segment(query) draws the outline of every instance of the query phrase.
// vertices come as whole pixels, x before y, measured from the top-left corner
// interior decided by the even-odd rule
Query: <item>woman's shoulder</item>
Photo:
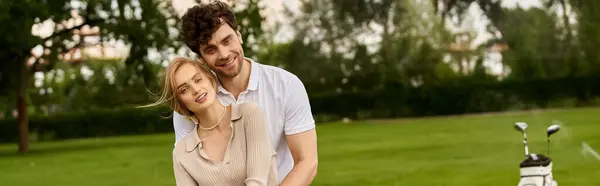
[[[178,143],[174,146],[174,148],[172,152],[173,159],[176,161],[180,161],[179,160],[186,152],[185,141],[181,140],[183,141],[176,142]]]
[[[173,155],[176,156],[182,156],[194,150],[200,146],[201,144],[196,132],[195,133],[196,129],[195,126],[193,132],[191,132],[183,137],[182,139],[177,142],[176,143],[173,150]]]

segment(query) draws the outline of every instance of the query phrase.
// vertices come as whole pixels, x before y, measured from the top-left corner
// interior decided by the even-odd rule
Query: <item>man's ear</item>
[[[240,32],[239,29],[237,32],[236,30],[237,37],[238,35],[238,39],[241,45],[242,43],[243,45],[243,40]]]

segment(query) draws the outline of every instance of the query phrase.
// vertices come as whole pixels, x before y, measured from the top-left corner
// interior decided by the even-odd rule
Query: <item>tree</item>
[[[396,68],[388,68],[393,61],[385,57],[394,54],[389,52],[382,56],[373,56],[383,46],[387,46],[391,28],[402,14],[402,5],[400,0],[368,1],[362,0],[342,1],[304,1],[301,6],[302,14],[292,20],[296,33],[290,49],[291,54],[297,53],[308,56],[304,60],[289,58],[285,67],[291,71],[306,79],[317,79],[315,87],[322,87],[329,90],[323,90],[319,92],[330,92],[353,91],[353,89],[365,90],[373,90],[382,88],[387,79],[394,79],[389,75],[394,72]],[[382,44],[374,43],[369,43],[370,38],[382,37]],[[382,34],[375,31],[372,27],[382,27]],[[356,81],[367,81],[371,83],[362,83]],[[358,78],[368,76],[368,79]],[[321,58],[323,60],[312,60]]]
[[[9,0],[0,7],[0,21],[3,25],[0,29],[0,43],[9,49],[0,51],[0,58],[4,61],[0,66],[2,70],[0,77],[0,89],[4,95],[17,96],[17,100],[19,131],[19,152],[26,153],[28,149],[28,127],[26,103],[26,90],[31,74],[36,71],[49,71],[59,61],[58,56],[84,43],[81,39],[73,34],[85,27],[90,28],[96,27],[100,29],[99,40],[105,42],[112,40],[119,40],[129,44],[129,55],[125,62],[129,68],[131,74],[141,74],[149,83],[155,74],[145,67],[147,63],[147,51],[152,48],[161,51],[182,45],[173,30],[179,22],[174,11],[169,3],[158,0],[114,0],[110,1],[92,0],[75,0],[31,1]],[[55,23],[53,31],[48,37],[42,37],[31,34],[33,26],[43,22]],[[36,46],[42,46],[44,53],[40,56],[33,56],[31,50]]]
[[[556,18],[545,9],[535,8],[524,9],[520,8],[516,8],[511,10],[506,10],[505,25],[511,25],[511,29],[507,29],[504,33],[503,38],[512,49],[505,52],[503,59],[506,65],[510,67],[511,71],[510,77],[520,79],[553,78],[561,77],[566,75],[568,69],[563,57],[560,53],[560,45],[565,43],[562,43],[559,37]]]
[[[294,23],[297,33],[295,39],[306,46],[316,45],[316,48],[311,48],[299,53],[309,53],[315,50],[323,55],[325,60],[321,61],[311,60],[305,60],[295,66],[304,67],[311,67],[306,73],[307,79],[321,78],[328,84],[328,88],[334,90],[340,86],[344,90],[378,91],[385,88],[387,82],[400,82],[408,84],[415,79],[423,79],[427,81],[434,81],[436,71],[442,64],[442,55],[450,40],[451,36],[434,13],[432,3],[413,0],[398,0],[376,1],[354,0],[350,2],[344,1],[333,1],[323,2],[307,1],[302,4],[303,15],[299,16]],[[296,74],[304,74],[297,69],[293,69]],[[291,59],[287,61],[298,61]]]
[[[0,43],[4,46],[11,46],[4,50],[0,51],[0,57],[3,61],[2,66],[1,77],[3,94],[10,96],[17,95],[17,101],[19,128],[19,152],[27,152],[28,147],[27,138],[28,131],[27,124],[27,115],[25,105],[25,90],[30,73],[28,68],[30,51],[34,46],[42,42],[42,38],[31,35],[31,29],[34,24],[52,17],[51,12],[57,12],[54,16],[58,19],[64,19],[67,13],[61,8],[67,1],[54,1],[51,5],[44,2],[28,2],[16,0],[11,0],[4,2],[0,10],[0,21],[3,25],[0,29]],[[53,37],[57,37],[67,32],[57,32]],[[35,60],[32,66],[38,65],[39,60]],[[41,10],[39,11],[30,11],[32,10]]]
[[[577,27],[578,42],[580,46],[583,53],[582,59],[585,66],[581,70],[583,74],[596,74],[600,73],[600,55],[597,50],[598,46],[600,46],[600,37],[598,33],[600,30],[600,12],[596,10],[600,6],[600,2],[595,1],[571,0],[571,3],[574,8],[576,14],[577,20]]]
[[[576,65],[578,72],[576,75],[596,75],[600,74],[600,55],[597,48],[600,44],[600,37],[598,33],[600,30],[600,13],[597,8],[600,7],[600,1],[571,0],[570,2],[576,14],[577,20],[577,39],[581,53],[578,57],[582,60]],[[592,91],[588,89],[580,89],[577,90],[578,105],[584,105],[589,104],[592,97]]]
[[[459,22],[463,21],[463,18],[469,7],[474,3],[479,6],[484,15],[490,20],[491,24],[488,28],[488,31],[494,34],[497,32],[499,32],[501,36],[504,31],[504,25],[502,21],[504,14],[502,6],[502,0],[431,0],[433,4],[436,11],[442,16],[442,20],[445,21],[448,16],[453,16],[457,17]]]

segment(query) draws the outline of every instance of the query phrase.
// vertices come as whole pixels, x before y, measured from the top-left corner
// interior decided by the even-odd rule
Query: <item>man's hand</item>
[[[287,142],[294,160],[294,166],[290,173],[286,176],[284,180],[282,181],[281,186],[293,186],[302,185],[302,186],[311,184],[316,175],[318,165],[317,142],[316,130],[313,127],[313,129],[303,132],[287,136]]]

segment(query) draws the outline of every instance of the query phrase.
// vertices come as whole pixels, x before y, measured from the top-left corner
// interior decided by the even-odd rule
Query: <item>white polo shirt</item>
[[[250,101],[258,103],[264,110],[270,127],[270,135],[273,146],[277,153],[278,183],[282,181],[293,168],[294,162],[286,140],[286,135],[291,135],[306,131],[315,128],[315,122],[313,118],[307,93],[303,84],[297,76],[281,68],[260,64],[246,57],[246,59],[251,62],[251,71],[247,90],[240,93],[237,102],[233,96],[219,84],[217,98],[224,105],[229,105],[233,103],[242,103],[246,101]],[[174,112],[173,119],[174,129],[176,137],[176,143],[192,132],[194,128],[194,124],[186,117]]]

